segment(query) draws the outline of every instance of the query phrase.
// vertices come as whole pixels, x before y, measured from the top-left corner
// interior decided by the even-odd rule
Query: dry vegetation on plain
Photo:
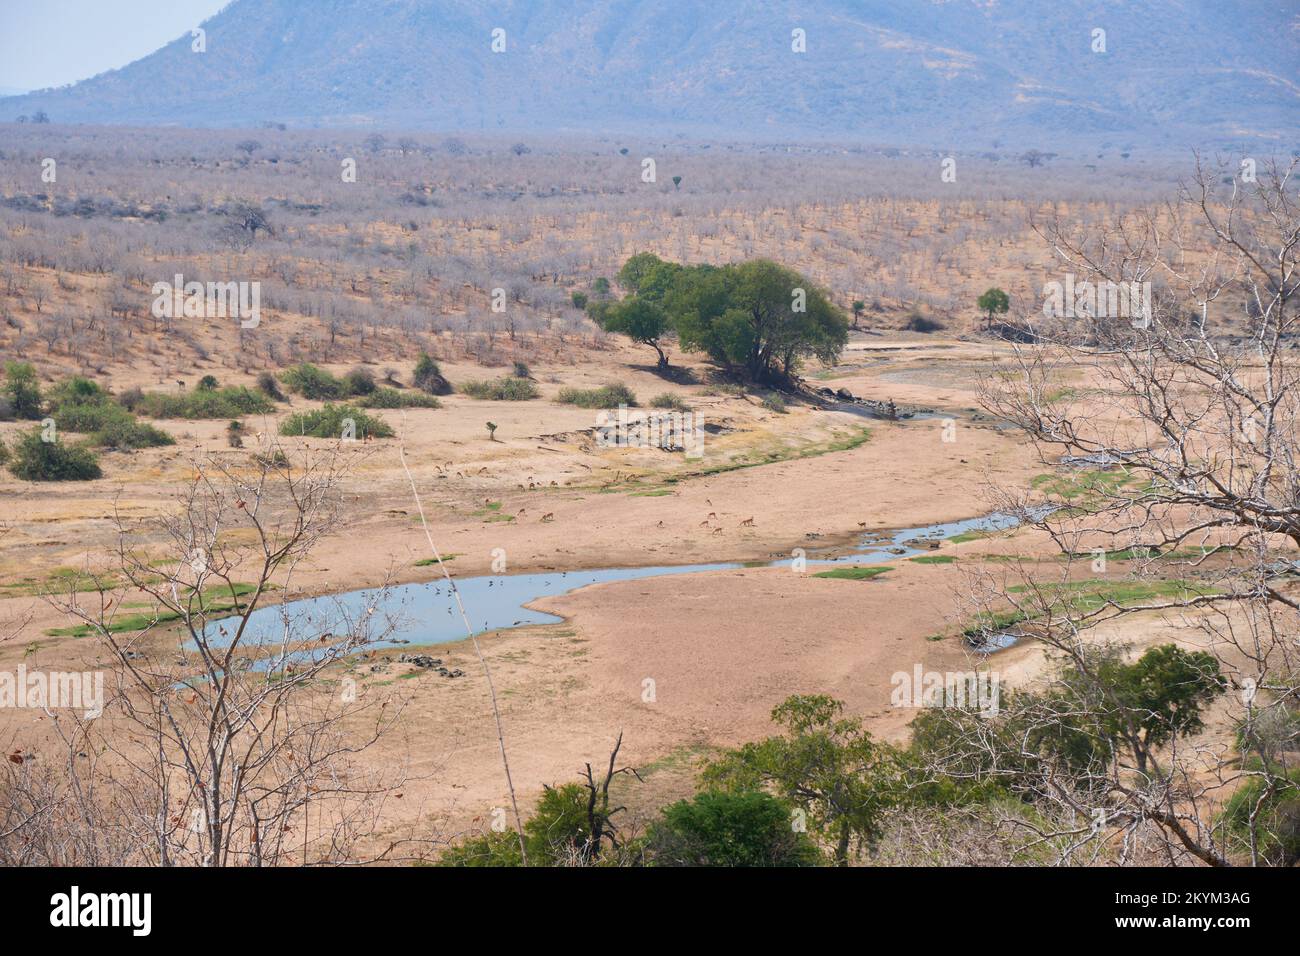
[[[958,155],[958,182],[941,183],[939,154],[824,147],[537,141],[521,149],[497,140],[32,128],[8,130],[0,160],[0,357],[34,364],[44,390],[75,374],[113,391],[190,395],[203,376],[256,390],[260,376],[309,361],[340,377],[359,367],[410,395],[420,354],[432,355],[453,387],[506,375],[523,363],[539,397],[511,403],[447,393],[436,408],[372,409],[397,437],[353,442],[279,434],[286,418],[324,404],[292,393],[244,421],[243,447],[231,443],[227,419],[151,419],[175,444],[103,452],[97,482],[26,482],[0,471],[0,666],[126,671],[117,693],[160,695],[197,670],[255,709],[291,699],[179,645],[217,609],[196,609],[153,580],[189,581],[178,509],[222,552],[226,584],[264,583],[266,602],[437,579],[398,446],[409,464],[435,541],[457,578],[490,574],[499,548],[513,573],[733,561],[741,568],[605,583],[537,602],[565,622],[482,635],[496,702],[468,641],[436,647],[453,679],[380,648],[296,674],[295,728],[260,753],[259,771],[296,791],[256,824],[234,802],[229,833],[187,836],[177,822],[152,833],[174,862],[266,862],[427,859],[509,806],[492,712],[497,707],[524,813],[623,738],[618,760],[641,770],[610,782],[636,833],[665,805],[694,793],[703,762],[772,732],[771,710],[793,694],[829,694],[880,740],[906,747],[916,710],[891,706],[891,674],[997,667],[1006,686],[1054,688],[1056,658],[1089,670],[1087,649],[1122,640],[1125,661],[1162,642],[1216,654],[1236,684],[1254,673],[1281,730],[1261,768],[1243,758],[1241,696],[1217,695],[1182,739],[1200,763],[1182,763],[1143,740],[1143,757],[1172,771],[1147,787],[1117,768],[1088,767],[1078,791],[946,817],[902,803],[866,840],[878,862],[1196,862],[1277,860],[1278,846],[1243,848],[1222,815],[1242,786],[1265,786],[1259,805],[1286,795],[1295,748],[1292,585],[1258,570],[1287,557],[1295,526],[1213,529],[1190,542],[1168,532],[1204,501],[1170,500],[1152,521],[1168,550],[1229,543],[1258,562],[1192,556],[1192,569],[1125,557],[1131,524],[1151,462],[1135,457],[1117,480],[1109,457],[1154,440],[1123,358],[1131,343],[1055,339],[1075,361],[983,331],[975,300],[991,285],[1008,290],[1018,323],[1039,310],[1041,286],[1064,271],[1044,237],[1062,220],[1085,232],[1132,220],[1187,226],[1184,263],[1204,269],[1212,243],[1149,195],[1173,195],[1181,166],[1100,153],[1029,163],[1014,154]],[[783,399],[669,343],[671,370],[656,370],[653,351],[600,330],[573,303],[642,251],[687,264],[773,258],[821,284],[857,327],[835,365],[808,364]],[[0,711],[0,741],[18,769],[56,772],[93,733],[103,777],[128,786],[132,740],[198,739],[210,699],[198,688],[175,732],[164,713],[114,713],[77,732],[31,711]],[[1018,531],[947,539],[927,561],[903,559],[873,581],[834,580],[761,565],[804,549],[846,550],[863,533],[977,517],[999,506],[1024,511]],[[591,410],[558,401],[566,388],[629,387],[642,407],[669,393],[711,425],[703,461],[657,450],[600,447]],[[188,279],[261,282],[261,324],[155,318],[151,285],[180,273]],[[248,502],[293,525],[294,499],[274,489],[287,475],[309,483],[314,461],[333,503],[271,570]],[[1243,490],[1223,510],[1240,516],[1253,494],[1293,517],[1292,419],[1268,419],[1278,484]],[[984,658],[962,633],[1029,595],[1037,628],[1016,646]],[[1205,603],[1172,585],[1191,575],[1209,587],[1267,581],[1281,599],[1263,617]],[[1289,326],[1262,359],[1240,359],[1248,392],[1292,386]],[[979,731],[958,727],[934,773],[958,781],[985,777]],[[1073,508],[1107,493],[1106,525],[1063,531],[1029,506],[1046,497]],[[1228,270],[1203,282],[1229,317],[1213,339],[1232,342],[1252,326],[1233,311],[1249,290]],[[188,820],[203,786],[179,793],[132,791],[135,816]],[[813,390],[828,387],[925,415],[893,421],[833,402]],[[1064,613],[1066,638],[1049,628],[1062,590],[1082,585],[1102,597]],[[174,614],[138,630],[104,628],[114,614],[152,614],[172,593]],[[347,780],[333,816],[309,809],[324,777]],[[1214,367],[1175,402],[1196,405],[1230,378]],[[1251,459],[1260,448],[1218,433],[1201,451]],[[1085,440],[1043,427],[1042,409],[1095,428]],[[1186,336],[1186,298],[1160,315],[1174,341]],[[159,859],[124,836],[104,862]],[[1035,792],[1050,769],[1028,762],[1010,786]],[[356,682],[357,707],[330,710],[343,679]],[[0,420],[0,439],[11,445],[32,423]],[[59,157],[55,184],[39,181],[45,155]],[[273,827],[300,827],[293,841],[263,842]],[[658,183],[640,181],[644,156],[657,158]],[[1116,556],[1100,573],[1089,564],[1096,548]],[[1165,303],[1183,276],[1158,276]],[[937,324],[928,334],[908,330],[917,314]],[[346,158],[356,159],[357,182],[341,181]],[[339,749],[345,739],[374,741],[356,753]],[[493,289],[505,290],[505,312],[492,311]],[[1061,453],[1100,456],[1072,467]],[[1147,368],[1148,395],[1166,379]],[[1033,385],[1027,405],[1005,397]],[[1166,471],[1160,482],[1204,480]],[[1111,814],[1089,831],[1097,805]]]

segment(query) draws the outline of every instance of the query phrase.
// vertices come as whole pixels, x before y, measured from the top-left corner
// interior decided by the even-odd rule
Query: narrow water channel
[[[366,649],[432,645],[465,639],[465,630],[446,581],[440,575],[432,581],[393,586],[386,590],[366,589],[305,599],[260,608],[251,615],[241,647],[271,649],[289,640],[295,644],[308,635],[325,635],[318,649],[301,653],[328,654],[332,638],[342,639],[362,627],[384,638],[366,643]],[[597,583],[752,567],[736,563],[715,563],[476,576],[455,579],[475,633],[525,626],[561,622],[561,618],[525,606],[538,598],[568,592]],[[814,545],[806,548],[808,566],[865,565],[906,559],[932,550],[919,542],[941,540],[967,532],[1001,530],[1016,524],[1014,516],[997,513],[978,518],[863,535],[848,553],[820,556]],[[222,646],[231,639],[231,619],[213,621],[206,630],[211,646]],[[756,566],[790,565],[793,556]]]

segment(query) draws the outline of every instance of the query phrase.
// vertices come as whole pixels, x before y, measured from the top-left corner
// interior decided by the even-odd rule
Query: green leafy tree
[[[715,361],[742,372],[758,383],[789,379],[805,356],[833,364],[847,342],[849,319],[831,303],[825,292],[795,271],[768,260],[755,260],[719,268],[699,267],[682,277],[664,298],[684,348],[706,350]]]
[[[662,259],[652,253],[645,252],[635,254],[626,261],[616,277],[619,284],[625,289],[632,293],[643,294],[642,284],[651,270],[666,264]]]
[[[32,364],[12,361],[5,364],[6,377],[4,390],[10,401],[15,416],[20,419],[40,419],[43,400],[36,372]]]
[[[1203,730],[1203,708],[1225,690],[1226,682],[1216,658],[1204,651],[1187,651],[1173,644],[1151,647],[1135,662],[1127,664],[1113,657],[1104,659],[1097,665],[1094,676],[1085,675],[1078,668],[1067,671],[1066,682],[1080,695],[1089,684],[1099,684],[1111,703],[1103,709],[1102,730],[1110,740],[1122,739],[1127,742],[1141,772],[1145,770],[1155,748],[1164,746],[1177,734],[1192,735]]]
[[[670,363],[661,341],[670,329],[669,316],[660,306],[639,296],[632,296],[601,311],[599,323],[605,331],[625,335],[634,342],[650,346],[656,351],[658,358],[657,364],[660,369],[666,369]]]
[[[772,720],[785,728],[785,733],[733,750],[707,766],[702,777],[708,787],[735,792],[768,788],[805,814],[808,827],[832,843],[836,865],[847,865],[855,843],[869,848],[878,838],[884,811],[903,801],[905,768],[901,753],[887,744],[875,741],[862,727],[860,719],[843,717],[844,704],[825,695],[794,695],[772,711]]]
[[[862,314],[865,309],[865,302],[858,300],[854,300],[852,304],[853,324],[853,328],[857,328]]]
[[[766,792],[705,792],[664,808],[662,819],[650,827],[648,846],[655,866],[791,867],[820,865],[823,861],[821,852],[806,834],[793,827],[791,810],[786,804]]]
[[[977,301],[977,305],[986,315],[986,327],[992,326],[996,314],[1005,314],[1009,311],[1010,301],[1008,294],[999,288],[993,287],[984,292]]]
[[[1002,690],[998,716],[990,718],[973,709],[937,708],[924,711],[912,723],[912,753],[921,762],[931,757],[946,773],[969,781],[998,780],[1017,792],[1033,794],[1043,786],[1043,776],[1072,780],[1075,787],[1082,790],[1106,786],[1109,768],[1122,764],[1145,774],[1156,762],[1157,751],[1179,735],[1194,735],[1203,729],[1203,710],[1227,686],[1215,657],[1205,652],[1184,650],[1172,644],[1150,648],[1136,661],[1126,662],[1120,648],[1096,648],[1058,670],[1050,692],[1013,692]]]

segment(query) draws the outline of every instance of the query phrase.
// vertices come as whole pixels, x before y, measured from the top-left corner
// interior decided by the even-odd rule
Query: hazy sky
[[[134,61],[183,34],[228,4],[229,0],[0,0],[0,87],[28,90],[70,83]]]

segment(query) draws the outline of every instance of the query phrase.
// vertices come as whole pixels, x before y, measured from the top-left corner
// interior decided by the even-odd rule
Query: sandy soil
[[[1020,488],[1047,469],[1017,436],[971,419],[976,385],[996,358],[988,345],[907,337],[856,336],[840,367],[821,376],[821,383],[866,397],[937,409],[957,420],[956,441],[944,442],[939,419],[885,422],[793,404],[784,416],[706,384],[704,366],[694,366],[700,384],[672,387],[641,367],[642,351],[618,349],[572,367],[534,368],[545,398],[526,403],[492,403],[451,396],[440,410],[381,413],[402,432],[436,541],[459,576],[488,572],[493,548],[505,548],[511,571],[727,561],[766,561],[805,548],[845,544],[862,531],[913,526],[986,514],[989,485]],[[696,757],[767,733],[770,708],[792,693],[824,692],[840,698],[880,736],[902,741],[915,711],[890,707],[890,677],[899,670],[970,670],[975,656],[952,634],[966,558],[995,551],[1043,552],[1045,544],[1023,533],[1011,540],[945,544],[956,565],[893,563],[894,571],[871,581],[820,579],[785,568],[751,568],[604,584],[536,602],[566,623],[488,634],[481,640],[500,697],[514,780],[526,804],[547,784],[573,779],[585,761],[602,759],[621,730],[626,761],[647,771],[631,801],[647,808],[688,793]],[[108,457],[105,481],[56,487],[0,480],[6,534],[0,541],[0,568],[10,596],[0,599],[0,621],[31,620],[0,647],[0,666],[73,667],[96,658],[92,642],[44,635],[65,622],[31,591],[48,585],[56,569],[98,564],[115,538],[115,511],[141,548],[160,547],[147,528],[191,474],[190,454],[245,455],[224,448],[223,422],[162,423],[181,439],[176,447]],[[420,779],[390,809],[386,825],[415,822],[447,833],[470,827],[507,799],[486,685],[468,642],[439,646],[436,654],[467,673],[454,681],[414,669],[382,651],[362,673],[361,694],[399,691],[408,701],[401,730],[367,757],[382,766],[407,761]],[[346,485],[345,527],[325,539],[295,581],[304,593],[334,592],[395,580],[429,580],[438,571],[414,563],[429,554],[392,441],[349,445],[354,470]],[[709,437],[700,463],[662,452],[599,448],[587,436],[595,413],[550,402],[562,384],[588,386],[614,380],[626,382],[644,400],[663,391],[678,391],[723,431]],[[1032,648],[1013,648],[991,658],[1000,670],[1031,680],[1042,657]],[[0,739],[38,750],[38,728],[12,711],[0,712]],[[449,378],[484,377],[482,370],[449,366]],[[488,441],[483,422],[496,421],[498,442]],[[322,443],[292,438],[290,450]],[[847,448],[864,427],[867,441]]]

